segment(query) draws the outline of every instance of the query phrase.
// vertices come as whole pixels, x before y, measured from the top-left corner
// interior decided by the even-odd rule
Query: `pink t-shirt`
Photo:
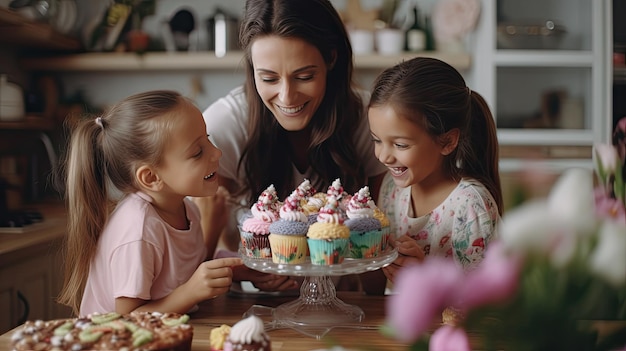
[[[177,230],[163,221],[151,204],[151,198],[143,193],[134,193],[121,200],[111,215],[98,242],[98,247],[90,267],[90,271],[80,309],[81,316],[96,312],[106,313],[115,310],[115,298],[120,297],[140,298],[146,300],[156,300],[166,296],[189,279],[198,267],[207,257],[207,251],[200,226],[200,214],[196,205],[190,199],[185,199],[186,214],[190,224],[188,230]]]

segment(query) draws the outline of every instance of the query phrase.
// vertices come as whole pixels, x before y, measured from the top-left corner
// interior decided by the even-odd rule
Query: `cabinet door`
[[[609,88],[606,77],[610,63],[609,49],[605,41],[608,6],[606,0],[483,0],[483,21],[478,31],[475,59],[476,75],[476,90],[484,95],[494,113],[500,143],[508,145],[537,145],[590,146],[595,142],[607,140],[611,122],[607,99]]]
[[[11,272],[7,269],[0,269],[0,333],[4,333],[17,325],[16,308],[18,304],[13,272]]]
[[[18,316],[25,316],[30,320],[35,320],[39,319],[44,320],[49,319],[49,313],[53,299],[51,285],[52,280],[51,273],[51,261],[50,256],[45,256],[33,258],[18,265],[15,269],[17,274],[16,279],[16,283],[18,298],[22,303],[18,305]],[[19,320],[18,323],[22,323],[26,320]]]
[[[54,299],[52,288],[52,280],[51,257],[46,255],[31,258],[0,270],[0,311],[0,332],[5,332],[19,325],[27,320],[34,320],[38,319],[45,320],[50,319],[50,313]]]

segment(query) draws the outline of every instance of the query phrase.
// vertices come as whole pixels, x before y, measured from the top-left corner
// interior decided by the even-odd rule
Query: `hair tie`
[[[104,128],[103,124],[102,119],[101,117],[97,117],[95,120],[95,123],[102,129]]]

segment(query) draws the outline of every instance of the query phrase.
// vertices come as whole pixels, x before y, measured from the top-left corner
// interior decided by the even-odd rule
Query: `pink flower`
[[[451,260],[436,256],[427,258],[422,264],[407,267],[399,272],[395,285],[395,293],[387,301],[387,307],[388,324],[396,333],[396,337],[404,342],[411,342],[417,340],[431,325],[435,316],[439,316],[448,303],[453,293],[462,279],[463,271]]]
[[[624,204],[618,199],[607,196],[606,192],[601,188],[596,188],[594,192],[595,198],[595,212],[598,217],[604,219],[608,219],[617,221],[619,223],[626,223],[626,210]]]
[[[470,351],[469,339],[464,329],[458,328],[448,325],[443,325],[435,331],[431,337],[429,344],[429,351]]]
[[[462,309],[469,310],[479,306],[501,301],[510,297],[514,294],[517,289],[519,276],[522,262],[521,258],[505,251],[503,244],[498,241],[491,241],[485,253],[485,257],[475,270],[468,272],[463,282],[457,292],[454,302],[459,304]]]

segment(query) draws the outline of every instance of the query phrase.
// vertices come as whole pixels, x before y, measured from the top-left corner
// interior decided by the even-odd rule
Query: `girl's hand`
[[[197,302],[213,298],[228,292],[232,283],[233,271],[234,267],[242,265],[243,261],[239,258],[230,257],[228,258],[221,258],[203,262],[196,270],[190,279],[185,283],[187,291],[195,297]]]
[[[393,283],[398,272],[401,268],[410,265],[419,263],[423,261],[425,256],[424,252],[414,239],[405,234],[399,237],[393,242],[391,242],[392,247],[398,248],[398,258],[388,266],[383,268],[383,271],[386,277]]]
[[[250,281],[257,289],[270,292],[273,291],[281,291],[290,290],[298,288],[298,282],[288,276],[274,275],[253,270],[245,266],[242,266],[233,268],[233,281]]]

